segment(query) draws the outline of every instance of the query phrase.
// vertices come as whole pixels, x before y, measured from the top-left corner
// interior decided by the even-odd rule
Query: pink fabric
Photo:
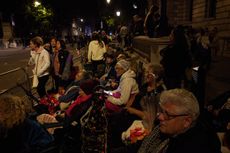
[[[116,105],[107,100],[106,99],[105,105],[106,109],[110,112],[120,112],[122,109],[122,107],[118,105]],[[120,98],[121,95],[120,92],[116,92],[115,94],[114,92],[112,96],[116,98]]]
[[[105,104],[106,109],[110,112],[119,112],[123,109],[121,107],[112,103],[108,101],[106,101]]]
[[[91,93],[90,95],[82,96],[78,96],[76,100],[67,108],[66,113],[68,116],[71,116],[71,112],[74,107],[86,101],[93,96],[92,95]]]
[[[121,95],[120,92],[116,92],[115,94],[114,92],[112,96],[116,98],[120,98]]]

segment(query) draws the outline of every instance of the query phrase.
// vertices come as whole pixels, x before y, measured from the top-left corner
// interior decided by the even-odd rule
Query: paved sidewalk
[[[230,90],[230,56],[226,55],[225,56],[221,56],[217,57],[216,61],[211,63],[211,67],[209,71],[208,71],[206,83],[206,101],[208,101],[214,98],[218,95],[228,90]]]
[[[26,47],[18,46],[20,47],[10,48],[4,48],[0,47],[0,51],[2,52],[7,51],[15,51],[23,49],[27,49],[29,47],[24,48]]]

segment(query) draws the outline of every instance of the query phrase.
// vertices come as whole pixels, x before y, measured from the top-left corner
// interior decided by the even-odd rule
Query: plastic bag
[[[38,77],[35,73],[33,76],[32,88],[36,88],[37,87],[39,82]]]

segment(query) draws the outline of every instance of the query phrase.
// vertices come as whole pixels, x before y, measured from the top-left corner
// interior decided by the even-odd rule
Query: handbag
[[[36,88],[37,87],[39,82],[38,77],[35,73],[33,76],[32,88]]]
[[[33,73],[32,87],[32,88],[36,88],[37,87],[39,82],[37,74],[38,61],[39,61],[40,54],[39,53],[37,60],[35,71],[34,75]]]

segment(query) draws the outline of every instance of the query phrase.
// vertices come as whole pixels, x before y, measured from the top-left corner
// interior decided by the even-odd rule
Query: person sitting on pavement
[[[163,80],[164,76],[164,71],[163,67],[159,64],[150,64],[146,72],[146,80],[144,80],[144,84],[141,86],[141,90],[142,96],[146,95],[150,95],[152,94],[154,95],[160,93],[165,90],[166,90],[166,87]]]
[[[146,121],[146,122],[148,125],[149,129],[151,129],[152,125],[152,121],[156,118],[157,110],[158,103],[160,94],[164,91],[167,90],[163,82],[163,68],[161,65],[157,64],[150,64],[147,69],[146,72],[146,80],[144,81],[145,83],[140,88],[140,92],[137,97],[137,102],[132,106],[125,107],[127,111],[131,114],[136,115],[140,119]]]
[[[159,124],[156,125],[148,136],[145,137],[137,153],[146,153],[151,152],[158,153],[162,152],[167,153],[213,153],[220,153],[220,142],[218,137],[214,130],[206,123],[199,117],[200,114],[198,101],[192,93],[184,89],[180,89],[176,88],[171,90],[163,91],[160,97],[158,116]]]
[[[37,122],[33,120],[28,116],[30,112],[27,111],[31,111],[30,105],[26,104],[25,100],[24,100],[20,97],[13,95],[8,94],[0,97],[0,146],[2,150],[0,151],[3,153],[39,153],[44,150],[48,148],[53,142],[54,141],[54,137],[52,136],[42,127]]]
[[[79,94],[79,95],[74,102],[71,103],[68,107],[68,108],[63,111],[58,111],[54,114],[42,114],[38,116],[37,115],[37,119],[41,124],[45,123],[49,123],[55,119],[57,123],[58,122],[63,122],[65,127],[67,127],[72,124],[73,121],[79,122],[80,119],[83,114],[84,116],[84,114],[91,105],[91,101],[90,99],[92,98],[94,86],[95,87],[99,84],[97,81],[90,79],[86,79],[88,80],[85,80],[80,83]]]
[[[78,95],[80,83],[85,80],[90,79],[92,78],[89,73],[84,70],[82,70],[77,73],[76,72],[75,79],[66,89],[64,87],[63,92],[63,94],[58,97],[58,101],[62,103],[62,102],[66,103],[64,102],[71,102],[71,101],[76,99]]]
[[[117,75],[117,77],[120,77],[120,80],[119,85],[117,89],[112,91],[112,95],[107,96],[106,107],[108,110],[109,111],[113,111],[117,112],[121,111],[122,107],[123,106],[127,105],[127,103],[132,95],[139,93],[139,90],[138,85],[135,79],[136,75],[135,72],[130,69],[130,62],[126,60],[121,60],[117,62],[115,68]]]
[[[110,86],[111,81],[115,81],[118,80],[116,74],[115,68],[116,62],[115,54],[114,51],[110,50],[111,51],[107,51],[105,54],[105,68],[104,73],[101,77],[100,79],[100,83],[105,86]]]

